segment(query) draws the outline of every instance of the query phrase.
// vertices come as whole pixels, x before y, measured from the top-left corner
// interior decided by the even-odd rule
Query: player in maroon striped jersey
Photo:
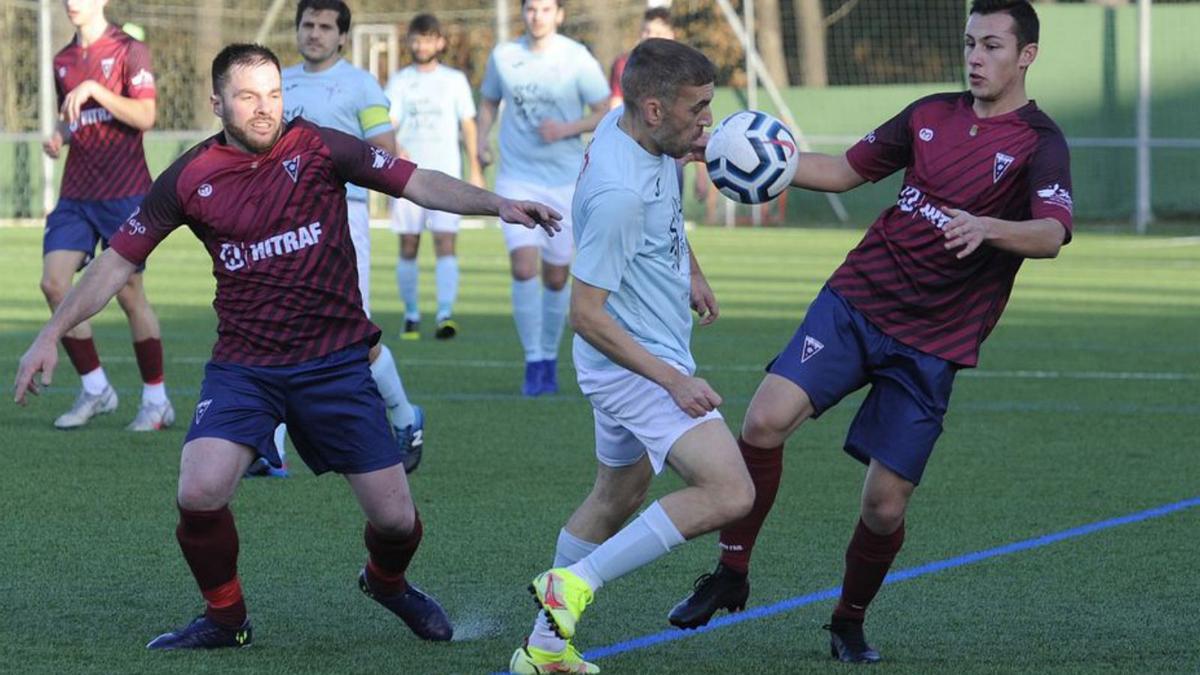
[[[56,340],[74,325],[98,311],[165,237],[185,221],[211,255],[216,283],[217,339],[182,453],[177,499],[180,516],[176,537],[206,602],[206,613],[184,628],[161,635],[148,645],[152,650],[245,646],[253,639],[237,572],[238,537],[228,505],[246,469],[258,456],[280,466],[272,434],[277,423],[287,421],[298,453],[315,473],[333,471],[344,475],[366,516],[367,563],[359,577],[359,587],[427,640],[449,640],[452,625],[437,602],[406,581],[405,573],[423,534],[381,395],[372,380],[366,354],[381,332],[364,314],[343,186],[348,181],[437,210],[498,217],[554,232],[561,215],[538,203],[511,201],[434,171],[422,170],[352,136],[298,119],[284,125],[280,67],[274,54],[259,45],[231,45],[214,59],[212,104],[224,130],[188,151],[155,181],[140,210],[133,213],[51,318],[21,361],[15,387],[15,399],[23,404],[27,390],[37,393],[36,372],[47,385],[56,362]]]
[[[756,504],[747,518],[720,533],[721,560],[715,573],[698,579],[694,592],[671,611],[670,622],[683,628],[706,624],[716,610],[743,606],[749,591],[747,574],[751,550],[780,485],[783,442],[807,419],[817,417],[854,390],[872,385],[848,432],[844,450],[867,465],[860,518],[848,548],[841,597],[830,624],[832,654],[843,661],[872,662],[881,658],[866,642],[862,628],[865,613],[903,542],[905,510],[939,434],[956,370],[977,364],[979,346],[995,325],[1008,300],[1017,271],[1026,258],[1054,258],[1073,230],[1068,148],[1060,130],[1025,94],[1025,74],[1038,53],[1038,17],[1027,1],[974,0],[966,27],[964,53],[970,91],[920,98],[840,156],[803,154],[793,185],[836,193],[905,170],[898,201],[883,212],[817,296],[791,341],[771,364],[747,412],[739,443],[756,487]]]
[[[105,0],[69,0],[65,4],[68,17],[77,30],[73,41],[55,56],[53,65],[61,118],[53,135],[43,143],[46,155],[57,159],[65,145],[70,145],[57,206],[47,219],[43,245],[43,273],[40,286],[52,310],[60,304],[71,287],[74,274],[92,258],[98,240],[103,247],[146,194],[151,183],[142,145],[143,132],[153,127],[156,114],[155,83],[147,47],[105,20]],[[141,408],[128,429],[138,431],[160,429],[173,423],[174,413],[163,385],[163,357],[159,322],[147,300],[140,268],[116,296],[129,321],[136,358],[144,383]],[[82,390],[71,409],[56,419],[55,426],[67,430],[85,425],[94,415],[111,412],[117,407],[117,396],[101,366],[89,323],[84,322],[62,337],[62,344],[82,381]]]

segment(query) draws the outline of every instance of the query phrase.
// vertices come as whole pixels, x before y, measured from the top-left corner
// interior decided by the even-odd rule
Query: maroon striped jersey
[[[856,172],[874,183],[902,168],[906,171],[896,204],[883,211],[829,281],[830,286],[884,333],[911,347],[966,367],[977,365],[979,347],[996,324],[1008,300],[1022,257],[984,244],[964,259],[956,258],[961,249],[946,250],[942,230],[951,219],[943,209],[954,208],[976,215],[1015,221],[1054,218],[1066,228],[1064,243],[1069,241],[1073,224],[1069,152],[1060,128],[1032,101],[1015,111],[986,119],[975,116],[970,93],[936,94],[917,101],[850,148],[845,156]]]
[[[143,149],[143,132],[120,121],[92,98],[82,106],[80,117],[70,124],[69,148],[60,191],[60,197],[83,200],[107,200],[145,194],[152,184]],[[75,39],[55,56],[53,63],[58,101],[60,108],[66,95],[88,79],[93,80],[122,97],[138,99],[155,99],[156,91],[148,47],[111,24],[99,40],[84,49]]]
[[[113,237],[109,245],[128,261],[138,264],[174,229],[185,222],[204,244],[212,259],[217,292],[213,303],[219,326],[211,360],[257,366],[293,364],[316,358],[358,342],[377,342],[381,331],[365,316],[358,284],[356,258],[349,231],[344,185],[347,181],[400,198],[416,166],[352,136],[296,118],[288,125],[275,145],[263,154],[251,154],[226,143],[223,131],[189,150],[154,181],[148,195]]]

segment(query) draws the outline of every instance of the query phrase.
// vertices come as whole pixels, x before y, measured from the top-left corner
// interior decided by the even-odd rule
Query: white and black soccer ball
[[[728,198],[746,204],[760,204],[775,198],[789,186],[797,169],[798,154],[795,139],[788,127],[775,117],[760,111],[748,110],[735,113],[724,119],[713,132],[706,148],[705,159],[711,182]]]

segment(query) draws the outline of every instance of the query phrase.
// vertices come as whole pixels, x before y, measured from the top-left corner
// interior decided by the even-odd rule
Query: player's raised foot
[[[508,672],[519,675],[535,675],[551,673],[569,673],[583,675],[593,675],[600,672],[600,668],[594,664],[585,661],[577,649],[569,641],[561,652],[552,652],[530,646],[527,639],[526,644],[515,651],[510,661]]]
[[[101,393],[93,395],[82,390],[69,410],[58,417],[54,422],[54,426],[59,429],[72,429],[84,426],[95,416],[114,412],[118,405],[118,397],[114,389],[109,384]]]
[[[365,569],[359,575],[359,587],[361,591],[400,618],[414,634],[422,639],[432,641],[449,641],[453,635],[453,628],[444,610],[437,601],[410,583],[404,592],[393,595],[384,595],[376,593],[370,588]]]
[[[822,627],[830,632],[830,651],[833,658],[846,663],[859,663],[870,664],[879,662],[881,658],[880,653],[867,644],[863,629],[863,621],[833,617],[830,623]]]
[[[131,431],[140,432],[160,430],[171,426],[175,420],[175,413],[172,405],[168,399],[161,404],[143,402],[135,417],[125,429]]]
[[[448,340],[454,338],[459,331],[459,327],[456,321],[451,317],[448,316],[438,320],[435,331],[435,338],[439,340]]]
[[[555,568],[536,576],[528,589],[535,597],[538,604],[545,612],[549,623],[559,637],[568,641],[574,636],[577,623],[583,611],[593,601],[593,592],[587,582],[566,568]]]
[[[523,384],[521,390],[523,395],[527,397],[536,397],[542,393],[542,377],[543,369],[541,361],[527,361],[525,364],[525,370]]]
[[[406,319],[404,323],[404,327],[401,333],[401,339],[412,341],[421,339],[419,320],[414,320]]]
[[[248,618],[240,627],[234,628],[225,627],[211,621],[202,614],[182,629],[161,634],[147,644],[147,648],[153,650],[203,649],[238,648],[250,646],[253,641],[253,630]]]
[[[541,384],[540,393],[546,395],[557,394],[559,390],[557,380],[557,359],[547,359],[540,362],[540,366],[542,370],[541,377]]]
[[[264,457],[257,457],[247,469],[243,477],[246,478],[255,478],[259,477],[268,478],[286,478],[290,476],[286,466],[276,467],[272,466]]]
[[[692,593],[676,605],[669,614],[669,622],[676,627],[684,629],[693,629],[707,624],[718,610],[723,609],[734,612],[744,609],[749,595],[750,588],[747,576],[719,563],[713,573],[703,574],[695,580]]]
[[[399,445],[403,463],[406,473],[412,473],[417,469],[422,459],[424,446],[424,416],[422,406],[412,405],[414,416],[414,420],[412,424],[404,428],[394,427],[398,445]]]

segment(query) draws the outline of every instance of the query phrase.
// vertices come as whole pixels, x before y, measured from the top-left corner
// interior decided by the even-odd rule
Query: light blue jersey
[[[289,122],[296,117],[302,117],[320,126],[332,128],[363,139],[390,131],[391,123],[388,114],[389,103],[378,82],[374,76],[342,59],[329,68],[317,73],[305,72],[303,62],[282,70],[284,105],[284,121]],[[366,201],[367,189],[347,183],[347,199]]]
[[[609,95],[609,87],[600,65],[582,44],[558,34],[545,48],[537,53],[530,50],[528,36],[495,47],[489,59],[482,87],[482,98],[504,102],[499,131],[500,175],[513,180],[555,187],[572,183],[578,174],[583,147],[581,137],[571,137],[547,144],[541,138],[538,129],[543,119],[570,122],[584,117],[587,106],[602,103]]]
[[[684,228],[675,159],[650,154],[617,125],[624,107],[611,111],[601,122],[585,155],[574,198],[572,212],[577,253],[572,272],[581,282],[610,291],[604,310],[652,355],[684,367],[690,375],[696,368],[690,349],[692,321],[690,306],[690,251]],[[595,370],[620,367],[576,334],[573,350],[577,366]]]
[[[432,70],[424,73],[414,65],[403,68],[392,75],[385,88],[385,93],[391,104],[391,117],[395,121],[397,144],[420,166],[441,171],[456,178],[462,178],[462,159],[459,147],[461,121],[475,118],[476,110],[469,83],[461,71],[439,64]]]

